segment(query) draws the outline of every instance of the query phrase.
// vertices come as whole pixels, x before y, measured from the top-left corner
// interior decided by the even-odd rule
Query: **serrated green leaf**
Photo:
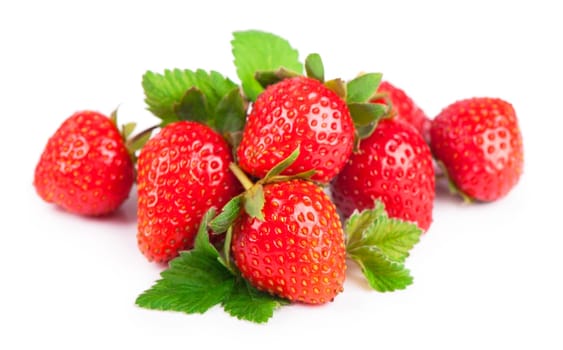
[[[349,103],[361,103],[368,102],[371,96],[375,94],[378,88],[382,78],[382,74],[378,73],[366,73],[368,74],[363,74],[348,82],[347,87],[347,96],[346,101]]]
[[[375,203],[374,208],[364,210],[360,212],[356,210],[352,214],[346,221],[345,224],[346,246],[352,248],[357,245],[361,244],[364,232],[368,232],[368,228],[381,218],[387,216],[385,212],[384,206],[381,201],[377,200]]]
[[[163,121],[163,125],[175,121],[180,120],[174,108],[182,99],[188,90],[195,87],[203,93],[211,110],[214,110],[221,99],[237,85],[230,80],[219,73],[214,71],[208,72],[201,70],[194,71],[175,69],[173,70],[165,70],[163,74],[155,73],[148,70],[143,76],[142,83],[145,95],[145,101],[149,110]]]
[[[415,224],[397,219],[388,217],[381,202],[377,199],[373,209],[367,209],[360,212],[356,212],[345,222],[346,246],[347,256],[359,264],[371,287],[379,291],[390,291],[404,288],[412,283],[412,278],[409,271],[405,269],[403,264],[413,246],[418,242],[422,232]]]
[[[228,93],[219,101],[215,110],[215,127],[218,132],[222,134],[233,134],[242,131],[246,120],[246,110],[244,101],[239,89],[238,87],[233,89]]]
[[[319,54],[315,53],[308,55],[305,61],[305,66],[306,72],[308,77],[315,79],[321,82],[324,82],[324,66],[321,58]]]
[[[351,257],[356,262],[360,265],[363,273],[371,287],[377,291],[382,292],[387,292],[404,289],[413,282],[413,278],[403,264],[392,261],[386,258],[382,251],[375,247],[364,246],[355,250]]]
[[[136,304],[142,307],[150,309],[177,311],[188,313],[202,313],[223,301],[232,291],[235,280],[234,275],[218,261],[219,254],[210,242],[206,228],[210,218],[214,215],[214,211],[209,211],[202,221],[195,240],[194,249],[181,252],[179,256],[171,261],[169,268],[161,272],[161,278],[151,288],[140,295],[136,300]]]
[[[256,218],[259,220],[263,221],[264,219],[263,209],[265,200],[263,187],[261,184],[257,183],[245,192],[243,198],[243,204],[245,212],[251,217]]]
[[[205,95],[197,87],[193,87],[188,89],[184,95],[178,103],[174,104],[174,111],[180,120],[194,121],[202,123],[207,123],[207,120],[210,119],[210,113]]]
[[[380,201],[376,201],[375,208],[366,210],[351,216],[345,224],[345,232],[347,236],[347,250],[353,254],[356,249],[364,247],[377,247],[384,255],[386,259],[401,263],[408,257],[410,251],[419,241],[422,231],[416,224],[398,219],[388,217]]]
[[[377,246],[388,259],[398,262],[404,262],[409,255],[409,252],[419,240],[422,231],[416,224],[396,219],[386,217],[378,220],[370,227],[364,235],[363,244],[370,246]]]
[[[285,39],[273,34],[256,30],[250,30],[246,31],[238,31],[233,33],[233,39],[231,42],[236,70],[246,96],[252,101],[264,90],[255,78],[255,72],[262,71],[276,70],[283,67],[298,73],[303,73],[303,67],[299,60],[297,51]]]
[[[259,291],[253,287],[246,281],[242,279],[238,279],[230,295],[226,298],[222,304],[223,308],[231,315],[240,319],[246,320],[258,323],[265,323],[272,317],[275,310],[281,306],[288,303],[286,301],[275,297],[267,293]]]
[[[238,196],[234,197],[228,202],[224,206],[219,214],[209,222],[209,227],[216,233],[224,233],[233,223],[239,215],[242,205],[242,196]]]
[[[386,115],[387,109],[385,105],[378,104],[372,103],[349,103],[348,106],[351,116],[356,126],[364,126],[371,125],[378,122],[382,118]]]

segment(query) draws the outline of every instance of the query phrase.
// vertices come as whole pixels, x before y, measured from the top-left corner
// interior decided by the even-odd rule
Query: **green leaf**
[[[284,39],[271,33],[255,30],[249,30],[247,31],[239,31],[233,33],[233,39],[231,43],[237,74],[241,82],[245,94],[253,102],[264,88],[256,81],[254,74],[258,71],[278,70],[281,66],[298,73],[302,73],[303,67],[298,58],[298,52]]]
[[[305,62],[305,66],[306,72],[308,77],[315,79],[321,82],[324,82],[324,68],[322,60],[319,54],[314,53],[307,56]]]
[[[378,73],[366,73],[368,74],[363,74],[348,82],[347,87],[347,97],[346,101],[349,103],[361,103],[368,102],[371,96],[374,95],[378,88],[382,78],[382,74]]]
[[[221,99],[237,85],[230,80],[219,73],[214,71],[208,72],[201,70],[194,71],[176,69],[172,70],[165,70],[163,74],[156,73],[148,71],[143,75],[142,84],[145,95],[145,101],[149,110],[163,121],[163,125],[180,119],[176,112],[174,106],[180,103],[188,90],[195,87],[201,91],[205,97],[210,110],[214,110]]]
[[[381,202],[377,199],[373,209],[368,209],[361,212],[355,211],[345,223],[346,245],[347,256],[359,264],[371,287],[379,291],[390,291],[404,288],[412,283],[412,278],[409,271],[405,269],[403,264],[415,244],[419,241],[422,231],[416,224],[388,217]]]
[[[347,247],[352,247],[361,244],[364,236],[368,231],[368,229],[376,222],[382,218],[386,217],[384,206],[381,201],[377,200],[375,203],[374,208],[360,212],[359,213],[356,209],[347,220],[345,224],[346,243]]]
[[[209,227],[216,233],[224,233],[233,223],[240,214],[242,200],[242,196],[238,196],[234,197],[228,202],[223,206],[221,213],[214,218],[209,222]]]
[[[246,120],[246,109],[244,101],[239,89],[237,86],[224,96],[217,104],[215,112],[215,127],[218,132],[222,134],[242,131]]]
[[[348,106],[351,116],[356,126],[366,126],[371,124],[376,123],[384,117],[387,113],[387,109],[385,105],[378,104],[372,103],[349,103]]]
[[[178,103],[174,104],[173,108],[176,114],[180,120],[196,121],[197,122],[204,123],[208,120],[209,112],[207,101],[205,96],[200,90],[194,87],[188,89],[184,95]]]
[[[375,290],[381,292],[387,292],[404,289],[414,281],[408,270],[401,264],[387,259],[382,251],[375,247],[364,246],[355,250],[351,257],[355,261],[360,265],[361,269],[369,284]]]
[[[243,203],[245,212],[250,216],[262,221],[264,220],[263,210],[265,199],[264,195],[263,186],[258,182],[245,192],[243,198]]]
[[[225,311],[231,315],[240,319],[246,320],[258,323],[265,323],[272,317],[275,310],[281,306],[287,304],[287,301],[274,297],[267,293],[259,291],[253,287],[241,277],[235,284],[231,294],[225,299],[222,305]]]
[[[202,313],[223,301],[232,291],[235,280],[233,274],[218,261],[219,253],[210,243],[206,227],[208,220],[215,214],[210,210],[202,221],[192,250],[180,252],[179,256],[171,261],[169,268],[161,273],[161,278],[151,288],[140,295],[136,300],[136,304],[144,308],[185,312],[189,314],[194,313]]]

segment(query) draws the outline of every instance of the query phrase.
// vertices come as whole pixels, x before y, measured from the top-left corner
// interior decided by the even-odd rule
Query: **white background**
[[[122,346],[132,349],[204,346],[233,346],[287,348],[350,346],[378,349],[511,349],[563,349],[562,227],[561,222],[561,150],[563,58],[561,51],[563,27],[556,1],[409,1],[280,2],[254,1],[97,1],[3,1],[0,5],[0,91],[2,130],[0,141],[0,215],[2,224],[0,246],[1,349],[57,348],[64,349],[116,348]],[[369,291],[352,267],[343,292],[333,303],[319,307],[293,306],[280,309],[268,324],[258,325],[232,318],[217,307],[202,316],[145,310],[134,306],[135,297],[158,279],[161,268],[146,261],[136,247],[135,195],[114,216],[100,220],[71,216],[39,200],[32,185],[34,167],[47,140],[62,121],[78,109],[93,109],[109,113],[120,104],[122,122],[137,120],[144,127],[156,121],[145,109],[140,79],[146,70],[162,71],[167,68],[214,69],[237,81],[230,51],[231,32],[248,29],[271,31],[289,40],[303,55],[316,51],[323,56],[328,77],[351,78],[361,71],[382,72],[385,78],[406,90],[431,117],[453,100],[474,96],[499,96],[513,103],[519,115],[525,148],[525,171],[518,186],[505,198],[495,203],[466,205],[439,186],[432,226],[406,262],[416,280],[406,291],[384,294]]]

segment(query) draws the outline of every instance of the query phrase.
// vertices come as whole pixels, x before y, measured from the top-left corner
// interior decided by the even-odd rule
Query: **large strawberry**
[[[395,116],[400,119],[407,122],[412,125],[424,136],[425,140],[428,140],[428,138],[431,121],[425,113],[404,90],[392,84],[388,81],[382,81],[377,91],[377,96],[372,102],[386,103],[389,102],[392,107],[392,111]]]
[[[177,256],[180,251],[192,248],[199,223],[204,213],[211,207],[220,208],[240,191],[240,185],[228,168],[232,158],[230,147],[220,135],[208,126],[193,121],[179,121],[167,125],[142,148],[138,161],[138,245],[143,254],[151,261],[164,263]]]
[[[289,156],[296,146],[300,146],[302,151],[299,159],[286,170],[286,174],[294,174],[316,168],[316,174],[313,179],[326,183],[339,172],[352,151],[354,138],[354,125],[345,102],[337,95],[317,80],[305,77],[293,77],[269,86],[256,100],[248,117],[237,153],[239,164],[247,172],[257,177],[262,177],[277,163]]]
[[[348,163],[331,184],[332,196],[337,206],[344,216],[349,216],[356,209],[361,210],[373,207],[376,199],[380,199],[384,204],[389,216],[416,223],[424,231],[428,230],[432,221],[433,202],[435,195],[435,184],[434,171],[430,149],[421,136],[411,125],[397,119],[382,119],[373,133],[367,138],[361,141],[359,150],[352,155]]]
[[[309,181],[300,179],[264,184],[263,218],[254,217],[245,213],[235,222],[232,243],[232,251],[234,260],[243,277],[258,289],[290,300],[311,304],[320,304],[333,300],[336,295],[342,291],[346,268],[346,254],[343,229],[335,207],[328,196],[320,187]]]
[[[479,98],[466,99],[455,102],[443,109],[434,120],[430,131],[431,139],[431,147],[434,155],[442,165],[448,176],[451,183],[461,195],[468,199],[474,199],[482,201],[493,201],[506,195],[517,183],[523,171],[523,144],[516,114],[512,105],[506,101],[498,98]]]
[[[116,210],[128,197],[134,181],[134,165],[122,136],[112,119],[98,112],[92,111],[78,111],[65,120],[48,141],[46,146],[35,169],[34,185],[40,197],[49,202],[55,203],[71,213],[96,216],[110,213]]]

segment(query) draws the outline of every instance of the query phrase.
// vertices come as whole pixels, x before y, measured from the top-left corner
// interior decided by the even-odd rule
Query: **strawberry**
[[[412,99],[405,91],[387,81],[382,81],[377,92],[377,97],[371,102],[381,103],[390,102],[392,109],[392,113],[398,118],[411,124],[424,136],[425,140],[428,140],[429,132],[431,121],[424,112]]]
[[[120,132],[112,119],[98,112],[85,110],[77,112],[67,118],[50,138],[36,166],[33,184],[39,196],[47,202],[54,203],[71,213],[95,216],[107,214],[116,210],[128,197],[134,181],[134,165]]]
[[[227,168],[232,159],[231,150],[227,143],[216,131],[205,125],[191,121],[178,121],[166,125],[159,133],[149,140],[141,150],[138,161],[138,247],[149,261],[164,263],[177,256],[179,251],[190,249],[193,245],[199,223],[204,213],[211,207],[220,208],[240,191],[240,185],[232,173]]]
[[[389,216],[416,223],[424,231],[428,230],[432,221],[433,201],[435,197],[435,181],[434,170],[431,153],[429,147],[414,127],[400,120],[395,118],[381,120],[371,135],[361,141],[359,151],[353,154],[345,167],[331,184],[332,195],[336,205],[344,216],[349,217],[355,209],[361,210],[373,207],[376,199],[380,199],[384,204]]]
[[[516,114],[512,105],[506,101],[496,98],[477,97],[461,100],[453,103],[442,110],[433,122],[430,131],[431,139],[430,143],[433,153],[446,172],[451,183],[464,198],[485,201],[494,201],[508,194],[511,189],[516,185],[523,171],[523,144]]]
[[[326,184],[341,170],[352,151],[355,131],[354,124],[347,106],[344,100],[318,80],[301,76],[296,76],[268,86],[258,97],[249,113],[237,154],[239,165],[246,172],[258,178],[264,177],[271,168],[289,155],[298,146],[302,147],[300,157],[286,171],[285,175],[291,175],[316,168],[316,172],[312,179]]]
[[[235,264],[241,272],[242,276],[256,288],[289,300],[312,304],[320,304],[333,300],[335,296],[343,290],[346,267],[346,253],[342,225],[334,205],[328,196],[320,187],[309,181],[300,179],[295,179],[287,181],[268,183],[263,186],[264,195],[263,218],[259,219],[245,213],[234,223],[232,242],[232,253]]]

